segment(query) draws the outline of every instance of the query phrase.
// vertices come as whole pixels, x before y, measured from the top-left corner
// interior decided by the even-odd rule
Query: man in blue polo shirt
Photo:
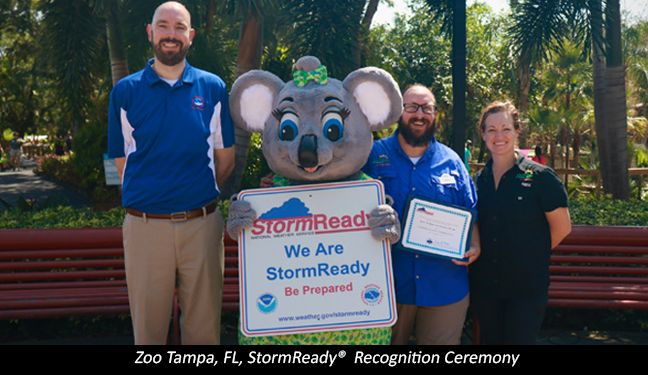
[[[234,167],[234,130],[229,114],[228,94],[224,82],[215,75],[192,67],[186,62],[185,57],[194,35],[188,11],[178,2],[167,2],[157,8],[147,32],[154,51],[154,58],[149,61],[145,69],[119,81],[110,95],[108,156],[115,158],[119,174],[123,182],[122,203],[127,212],[123,227],[127,283],[136,344],[165,344],[176,286],[182,314],[182,344],[218,344],[220,340],[220,322],[223,268],[223,221],[214,201],[219,194],[218,185],[224,183]]]
[[[367,174],[382,181],[386,192],[394,201],[393,205],[402,220],[405,216],[405,206],[409,195],[416,196],[472,209],[476,208],[477,197],[473,183],[465,168],[461,159],[453,150],[435,140],[434,134],[436,121],[436,101],[433,94],[427,87],[417,84],[407,89],[403,95],[404,110],[395,135],[375,142],[368,161],[363,170]],[[478,230],[475,226],[465,261],[449,260],[405,251],[399,242],[392,247],[398,319],[392,330],[392,344],[407,344],[413,332],[418,344],[459,344],[469,302],[467,265],[473,262],[479,255],[480,251]]]

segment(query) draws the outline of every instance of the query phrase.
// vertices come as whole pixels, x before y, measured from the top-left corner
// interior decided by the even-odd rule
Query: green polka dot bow
[[[325,85],[327,82],[327,70],[324,65],[320,65],[318,68],[311,72],[297,71],[293,72],[294,83],[299,87],[303,87],[311,80],[321,85]]]

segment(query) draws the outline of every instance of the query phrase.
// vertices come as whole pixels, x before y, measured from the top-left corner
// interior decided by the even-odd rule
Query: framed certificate
[[[405,207],[406,216],[403,221],[403,227],[401,243],[405,249],[426,254],[454,259],[463,259],[470,243],[475,214],[473,210],[444,203],[435,202],[419,197],[411,196]]]

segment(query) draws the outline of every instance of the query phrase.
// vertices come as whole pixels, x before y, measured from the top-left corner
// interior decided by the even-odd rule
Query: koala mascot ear
[[[262,70],[253,70],[240,76],[233,84],[230,94],[230,113],[235,124],[249,131],[262,133],[266,122],[272,111],[274,99],[285,84],[282,80],[273,74]]]
[[[356,70],[350,73],[343,82],[344,87],[355,99],[361,110],[368,121],[372,131],[377,131],[385,129],[397,122],[402,113],[402,97],[399,87],[390,74],[383,70],[375,67],[367,67]]]

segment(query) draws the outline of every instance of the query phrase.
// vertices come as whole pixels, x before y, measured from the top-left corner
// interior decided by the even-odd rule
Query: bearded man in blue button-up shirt
[[[477,199],[475,188],[461,158],[450,148],[436,141],[434,137],[437,111],[435,97],[427,87],[417,84],[407,89],[403,95],[404,111],[399,122],[397,132],[391,137],[375,142],[369,159],[363,170],[369,175],[382,181],[386,191],[394,200],[394,207],[401,217],[405,217],[404,210],[409,194],[475,210]],[[405,251],[398,242],[392,249],[398,314],[398,320],[392,330],[392,344],[407,344],[413,332],[417,344],[459,344],[469,302],[467,266],[477,258],[480,252],[478,227],[475,223],[470,246],[464,261],[451,260]]]

